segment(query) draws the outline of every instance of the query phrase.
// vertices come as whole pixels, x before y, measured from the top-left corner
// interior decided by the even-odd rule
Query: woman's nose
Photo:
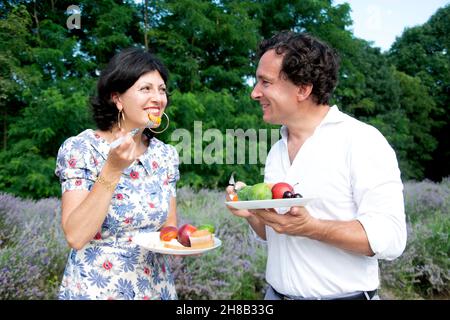
[[[151,101],[161,101],[166,98],[166,94],[164,93],[159,92],[158,90],[155,90],[150,93],[150,97],[149,97]]]

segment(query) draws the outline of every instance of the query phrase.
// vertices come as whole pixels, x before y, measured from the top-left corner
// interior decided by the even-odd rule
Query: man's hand
[[[246,218],[247,221],[252,228],[255,232],[261,239],[266,240],[266,238],[265,225],[259,220],[258,216],[254,214],[248,210],[241,210],[233,208],[227,205],[228,210],[234,215],[240,217]],[[228,201],[232,201],[230,195],[233,195],[235,191],[233,187],[234,186],[228,186],[226,190],[227,195],[226,196],[226,200]]]
[[[252,217],[254,215],[247,210],[241,210],[233,208],[227,205],[228,210],[233,214],[236,216],[246,218]],[[235,193],[233,186],[228,186],[226,189],[226,201],[232,201],[230,194],[231,195]]]
[[[285,214],[278,214],[274,209],[258,210],[250,210],[251,213],[258,217],[261,222],[271,227],[278,233],[296,236],[309,236],[313,231],[314,224],[316,221],[309,213],[304,207],[293,207]]]

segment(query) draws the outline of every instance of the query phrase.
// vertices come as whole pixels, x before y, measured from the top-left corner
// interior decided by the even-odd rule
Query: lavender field
[[[262,299],[265,288],[264,274],[265,258],[265,244],[256,240],[245,222],[229,214],[223,205],[224,197],[223,192],[207,190],[194,191],[187,188],[181,188],[178,192],[178,204],[179,224],[190,223],[197,225],[210,222],[216,226],[216,233],[224,245],[218,249],[199,257],[171,258],[180,299]],[[60,204],[58,199],[44,199],[39,201],[23,200],[0,192],[0,299],[55,299],[67,256],[68,250],[60,225]],[[433,183],[428,181],[405,183],[405,199],[408,222],[408,243],[404,254],[393,262],[381,261],[382,286],[380,296],[385,299],[450,299],[450,243],[449,239],[450,227],[450,179],[446,178],[440,183]]]

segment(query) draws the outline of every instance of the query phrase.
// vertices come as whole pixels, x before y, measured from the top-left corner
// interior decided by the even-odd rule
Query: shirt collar
[[[329,124],[338,123],[344,121],[346,117],[346,115],[340,111],[338,107],[334,104],[329,110],[318,126],[317,126],[316,130],[325,125]],[[288,128],[284,125],[280,128],[280,133],[283,141],[287,143],[288,132]]]
[[[156,153],[157,146],[160,142],[159,140],[153,137],[150,141],[147,150],[140,156],[138,160],[142,165],[147,172],[148,174],[152,174],[153,169],[154,165],[153,163],[155,158],[156,160],[158,156]]]

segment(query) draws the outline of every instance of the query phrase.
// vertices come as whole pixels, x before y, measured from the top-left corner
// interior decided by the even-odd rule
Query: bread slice
[[[214,242],[212,234],[207,230],[197,230],[191,234],[189,238],[191,244],[191,248],[196,249],[200,249],[213,247],[214,246]]]
[[[189,250],[209,248],[214,246],[214,240],[212,234],[207,230],[197,230],[190,235],[189,240],[190,238],[191,247],[186,247],[181,244],[177,239],[173,239],[169,241],[161,241],[166,248],[174,249],[179,250]]]

